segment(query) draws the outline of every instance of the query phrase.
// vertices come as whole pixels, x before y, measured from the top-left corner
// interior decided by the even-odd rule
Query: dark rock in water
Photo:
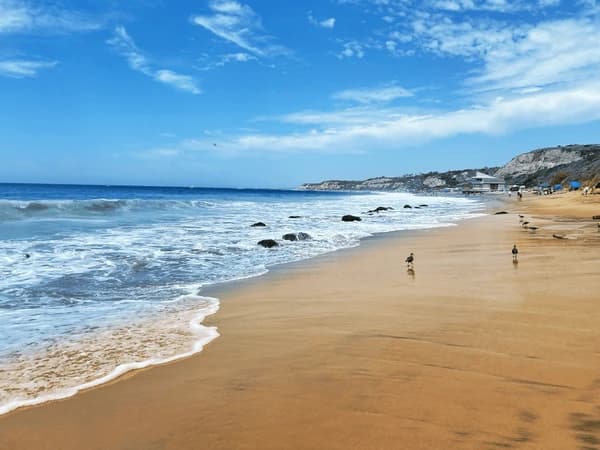
[[[591,218],[594,220],[600,220],[600,215],[595,215]]]
[[[287,233],[282,236],[282,239],[289,241],[296,241],[298,240],[298,236],[294,233]]]
[[[423,204],[419,205],[421,208],[425,208],[429,206],[428,204]]]
[[[360,221],[363,220],[359,217],[351,215],[345,215],[342,217],[342,221],[347,222]]]
[[[553,234],[553,236],[554,238],[562,240],[562,239],[566,239],[566,236],[564,235],[557,234]]]
[[[30,258],[31,255],[29,253],[25,253],[25,257],[26,259]]]
[[[414,209],[421,209],[421,207],[419,206],[415,206]]]
[[[290,216],[287,218],[293,219],[297,219],[301,218],[301,216],[293,215],[291,216]]]
[[[498,211],[500,212],[496,212],[495,215],[503,215],[510,214],[506,211]]]
[[[404,204],[404,209],[412,209],[412,206],[407,204],[405,206]]]
[[[369,210],[368,213],[377,213],[390,210],[394,210],[393,209],[392,207],[384,207],[380,206],[372,210]]]
[[[280,245],[274,240],[272,239],[266,239],[258,242],[258,246],[259,245],[266,248],[270,248],[275,247]]]
[[[251,227],[266,227],[266,224],[262,222],[257,222],[253,224],[252,223]]]
[[[302,240],[311,240],[312,238],[312,236],[307,233],[303,232],[299,232],[297,235],[298,240],[304,241]]]

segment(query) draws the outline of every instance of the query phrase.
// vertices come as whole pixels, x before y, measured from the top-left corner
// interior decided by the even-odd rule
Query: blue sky
[[[46,1],[0,0],[0,181],[21,182],[184,185],[243,187],[294,187],[303,182],[327,179],[359,179],[376,176],[503,164],[518,153],[545,146],[600,142],[600,2],[593,0],[331,0],[310,1],[224,0],[169,1],[165,0],[78,0]]]

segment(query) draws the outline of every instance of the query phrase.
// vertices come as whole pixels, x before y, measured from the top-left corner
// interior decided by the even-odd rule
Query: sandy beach
[[[511,214],[488,216],[463,222],[459,226],[428,231],[392,234],[366,241],[359,247],[277,269],[265,277],[210,292],[221,299],[221,310],[205,322],[218,327],[221,336],[193,358],[128,374],[110,384],[81,393],[72,398],[22,410],[0,417],[0,449],[119,449],[126,450],[191,449],[557,449],[600,449],[600,231],[591,216],[600,214],[600,195],[584,197],[577,193],[509,200],[502,208]],[[416,253],[415,273],[408,273],[403,260],[411,251]],[[521,249],[517,266],[510,261],[513,243]],[[523,214],[535,231],[520,226],[518,214]]]

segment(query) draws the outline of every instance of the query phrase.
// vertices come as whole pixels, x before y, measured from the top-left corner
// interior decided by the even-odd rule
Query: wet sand
[[[132,373],[110,384],[78,394],[72,398],[14,412],[0,418],[0,449],[225,449],[600,449],[600,233],[590,216],[600,214],[600,195],[587,199],[569,194],[548,198],[511,199],[503,208],[512,214],[473,219],[455,227],[424,232],[400,233],[366,241],[361,247],[286,267],[259,279],[220,290],[221,310],[205,322],[218,326],[221,335],[200,354],[182,361]],[[412,251],[416,253],[415,273],[407,273],[403,260]],[[536,231],[520,227],[517,213],[524,214]],[[512,264],[511,249],[516,242],[520,250],[519,265]]]

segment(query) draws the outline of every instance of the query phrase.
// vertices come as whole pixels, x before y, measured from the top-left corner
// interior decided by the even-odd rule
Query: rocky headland
[[[363,180],[329,180],[317,183],[307,183],[302,185],[300,189],[311,190],[336,190],[397,191],[417,192],[459,189],[467,183],[478,171],[504,179],[508,185],[516,184],[531,187],[540,185],[544,183],[553,184],[565,183],[576,180],[591,183],[600,182],[600,144],[589,144],[587,145],[573,145],[544,148],[531,151],[518,155],[502,167],[487,167],[476,169],[453,170],[444,172],[432,172],[417,174],[410,174],[393,177],[380,177]]]

